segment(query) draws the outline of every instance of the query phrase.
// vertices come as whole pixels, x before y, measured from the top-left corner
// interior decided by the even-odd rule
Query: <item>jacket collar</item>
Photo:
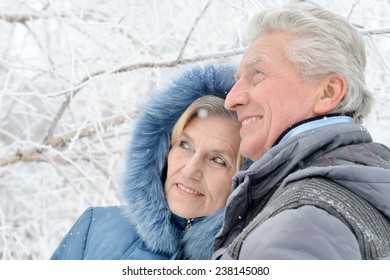
[[[194,218],[189,218],[191,219],[181,217],[173,213],[172,214],[172,218],[171,216],[172,222],[179,230],[183,232],[187,232],[192,226],[204,220],[204,217]]]
[[[275,144],[276,145],[300,133],[313,130],[319,128],[330,125],[340,123],[354,123],[354,119],[351,117],[343,115],[339,115],[333,114],[335,115],[328,115],[312,118],[301,122],[287,129],[278,139]]]

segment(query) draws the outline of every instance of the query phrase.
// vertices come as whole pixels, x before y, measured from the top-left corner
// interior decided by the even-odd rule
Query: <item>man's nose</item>
[[[195,155],[188,160],[185,165],[182,169],[182,172],[185,177],[189,179],[200,180],[202,177],[202,164],[199,158]]]
[[[238,80],[228,94],[225,100],[225,105],[224,105],[226,109],[234,111],[238,110],[240,107],[248,104],[248,97],[249,97],[246,84],[243,80]]]

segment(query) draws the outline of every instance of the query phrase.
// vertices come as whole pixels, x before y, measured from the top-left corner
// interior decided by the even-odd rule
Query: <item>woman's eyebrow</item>
[[[224,147],[220,148],[212,149],[211,152],[214,153],[222,155],[226,155],[229,159],[229,160],[234,161],[234,154],[232,150],[228,148],[222,148]]]

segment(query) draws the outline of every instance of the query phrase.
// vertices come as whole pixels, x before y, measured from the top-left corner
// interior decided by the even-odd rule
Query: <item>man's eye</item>
[[[255,68],[254,70],[253,68],[253,72],[252,81],[255,85],[256,84],[262,81],[266,78],[265,73],[261,70],[257,68]]]
[[[263,73],[260,69],[256,68],[253,70],[253,74],[254,76],[263,74]]]

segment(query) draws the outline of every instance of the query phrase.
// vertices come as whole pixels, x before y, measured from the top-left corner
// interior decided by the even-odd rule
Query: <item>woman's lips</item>
[[[178,183],[176,184],[179,189],[184,192],[191,195],[198,196],[203,196],[203,194],[182,184],[180,183]]]

